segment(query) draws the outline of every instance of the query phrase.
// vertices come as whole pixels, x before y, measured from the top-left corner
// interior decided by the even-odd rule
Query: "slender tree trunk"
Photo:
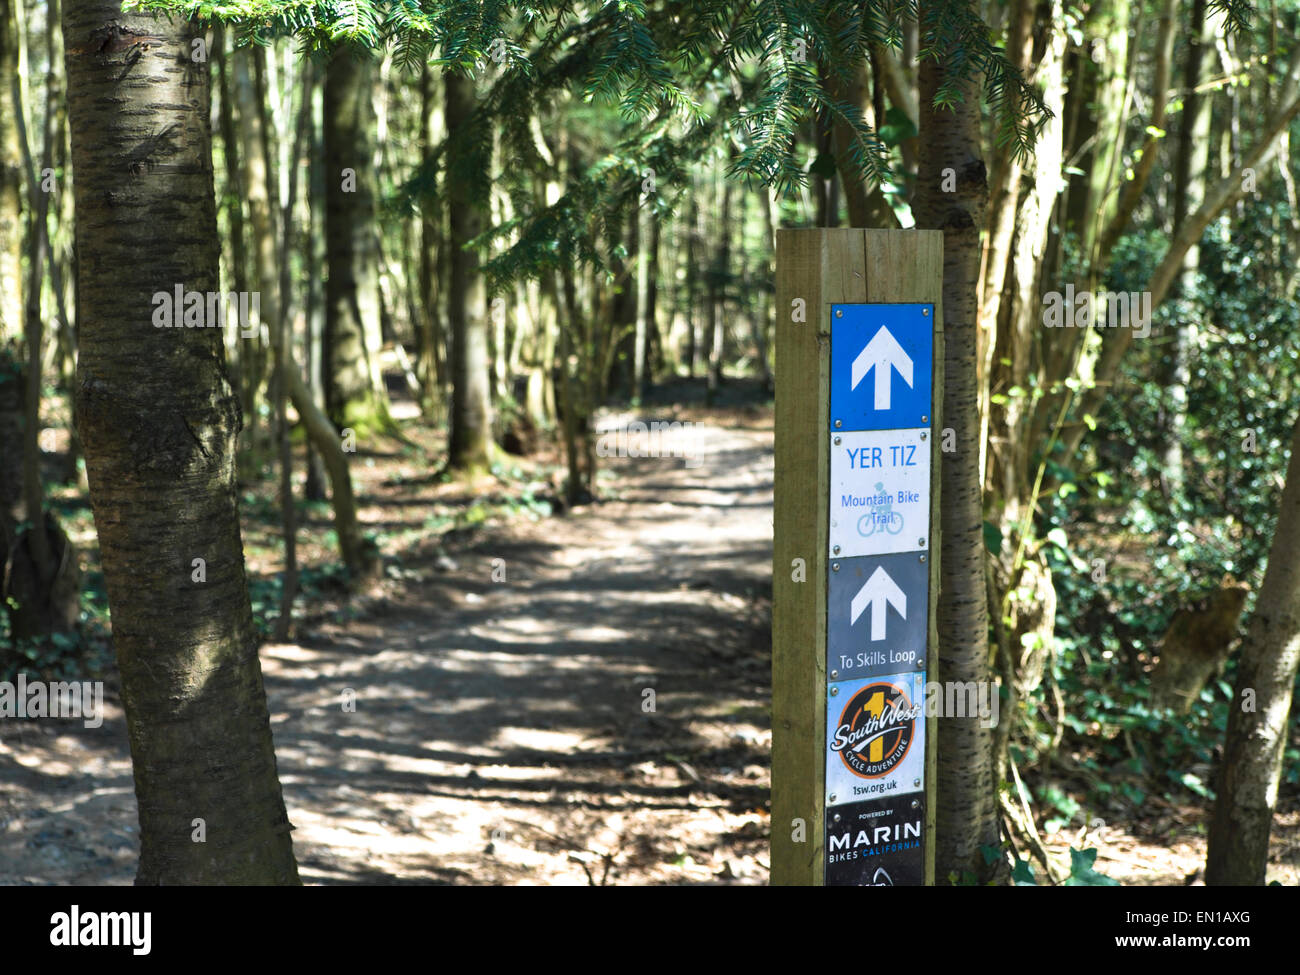
[[[839,175],[833,164],[834,152],[832,125],[826,113],[822,111],[814,121],[815,148],[818,162],[831,162],[830,166],[819,165],[810,182],[815,195],[816,207],[816,225],[822,227],[835,227],[839,225]]]
[[[1241,652],[1208,842],[1206,881],[1212,885],[1261,885],[1265,882],[1270,828],[1277,799],[1283,756],[1287,741],[1294,683],[1300,658],[1300,562],[1294,556],[1300,545],[1300,420],[1293,431],[1289,469],[1265,576]]]
[[[1033,416],[1028,399],[1009,396],[1005,402],[990,406],[986,515],[992,523],[1007,526],[1010,542],[990,564],[993,623],[997,641],[996,657],[1003,682],[1003,704],[994,740],[999,778],[1009,780],[1007,746],[1020,712],[1018,702],[1040,682],[1054,627],[1055,593],[1046,561],[1034,558],[1034,451],[1042,445],[1041,434],[1030,427]],[[1041,327],[1041,274],[1058,193],[1055,177],[1062,170],[1062,121],[1059,115],[1045,123],[1023,173],[1028,189],[1017,211],[1009,254],[999,255],[1007,264],[1003,300],[993,305],[998,314],[989,377],[994,389],[1032,388],[1031,377],[1041,373],[1042,343],[1056,334]],[[1040,53],[1032,68],[1026,54],[1026,78],[1041,90],[1048,104],[1059,104],[1063,97],[1063,62],[1068,37],[1055,0],[1047,0],[1023,45]],[[1027,646],[1021,638],[1030,631],[1042,638]],[[1014,604],[1008,595],[1013,589],[1022,591]],[[990,390],[981,385],[981,396],[987,398]]]
[[[23,241],[22,214],[22,197],[23,167],[17,114],[19,74],[18,68],[19,31],[15,4],[22,0],[0,0],[0,91],[0,339],[19,336],[23,329],[22,247]]]
[[[1193,0],[1183,81],[1184,101],[1179,124],[1171,223],[1175,232],[1189,213],[1200,207],[1204,197],[1210,126],[1211,94],[1198,92],[1205,52],[1213,42],[1212,28],[1206,23],[1207,0]],[[1194,315],[1173,323],[1174,340],[1159,378],[1165,393],[1165,402],[1158,418],[1158,440],[1163,446],[1161,462],[1161,486],[1167,500],[1175,507],[1180,506],[1184,492],[1184,441],[1187,412],[1187,392],[1191,376],[1191,359],[1199,331]],[[1177,290],[1188,301],[1194,293],[1199,262],[1199,241],[1189,248],[1184,258]]]
[[[848,124],[837,118],[831,127],[831,145],[835,161],[837,179],[830,180],[836,212],[830,215],[832,226],[838,222],[838,188],[842,185],[850,227],[895,227],[899,225],[878,184],[870,185],[853,177],[849,147],[856,136]],[[883,118],[874,108],[868,94],[868,65],[864,55],[844,77],[829,68],[823,71],[829,96],[839,101],[853,105],[863,112],[866,124],[876,131]],[[878,96],[884,94],[877,89]]]
[[[291,349],[287,344],[284,349],[286,390],[295,409],[303,420],[308,436],[316,448],[330,480],[332,495],[331,499],[341,556],[355,585],[372,578],[378,567],[377,551],[373,542],[364,535],[360,527],[347,458],[338,435],[329,419],[317,404],[303,381],[293,360]]]
[[[367,330],[376,331],[379,317],[378,262],[372,152],[374,117],[371,95],[374,67],[367,53],[345,46],[333,53],[326,71],[323,112],[326,263],[324,367],[327,413],[338,429],[350,428],[362,435],[390,426],[386,397],[376,385],[372,360],[380,349],[367,341]]]
[[[761,313],[755,324],[755,339],[760,359],[760,372],[764,391],[769,394],[774,392],[774,378],[772,370],[771,340],[774,311],[774,296],[764,289],[761,299]],[[775,258],[775,225],[770,191],[767,187],[759,188],[761,225],[764,244],[762,250],[765,257],[763,272],[767,280],[775,280],[774,264]]]
[[[248,206],[248,225],[254,282],[260,295],[258,330],[246,336],[241,328],[243,396],[249,452],[244,459],[252,464],[251,471],[260,472],[265,457],[257,407],[267,376],[269,361],[269,331],[278,327],[280,304],[277,269],[280,263],[272,210],[272,172],[268,164],[267,129],[263,100],[259,95],[255,76],[266,56],[265,48],[255,46],[234,51],[231,56],[232,94],[238,109],[238,160],[240,164],[239,185]]]
[[[1126,0],[1100,0],[1090,6],[1086,22],[1089,45],[1080,52],[1076,70],[1067,74],[1071,87],[1069,101],[1078,116],[1069,145],[1069,159],[1084,175],[1072,177],[1065,208],[1067,225],[1078,234],[1080,251],[1087,263],[1095,263],[1094,253],[1102,228],[1109,222],[1118,201],[1115,189],[1121,178],[1125,127],[1127,123],[1130,7]]]
[[[491,304],[495,306],[489,316],[488,349],[489,402],[498,402],[511,393],[509,382],[509,351],[508,324],[520,315],[518,303],[507,307],[505,293],[492,296]],[[489,226],[500,226],[509,220],[510,209],[508,200],[499,183],[493,181],[488,200],[487,217]],[[502,147],[495,138],[491,166],[497,170],[497,159]]]
[[[941,592],[938,604],[939,680],[966,682],[988,681],[988,629],[980,469],[977,354],[979,238],[987,204],[987,174],[980,154],[978,85],[972,80],[957,83],[960,99],[951,109],[934,108],[934,99],[945,79],[946,65],[927,58],[920,67],[919,173],[914,208],[918,228],[944,231],[943,325],[945,334],[943,424],[955,430],[957,450],[942,454],[941,559]],[[939,878],[967,872],[983,878],[990,872],[979,847],[999,845],[991,733],[975,718],[947,717],[938,722],[938,748],[936,872]],[[933,3],[921,7],[922,33],[929,31],[942,8]],[[956,170],[956,192],[943,193],[944,168]]]
[[[307,142],[311,147],[308,169],[308,189],[305,221],[306,229],[302,249],[305,284],[305,371],[304,396],[318,410],[324,399],[321,362],[323,345],[324,323],[321,278],[321,241],[323,222],[318,207],[310,207],[310,201],[324,199],[323,158],[323,143],[318,116],[322,99],[316,94],[303,108],[308,122]],[[306,445],[306,477],[303,496],[310,501],[325,501],[327,473],[320,452],[309,435]],[[295,404],[295,408],[302,414],[302,409]]]
[[[708,398],[710,402],[716,395],[723,381],[722,363],[725,337],[725,319],[724,310],[728,290],[727,285],[729,275],[731,230],[730,226],[733,189],[731,182],[720,175],[722,182],[718,248],[715,265],[710,275],[707,300],[708,304]]]
[[[80,607],[77,555],[53,512],[44,511],[45,496],[41,478],[40,421],[45,330],[42,309],[44,273],[48,264],[49,246],[47,222],[50,194],[41,190],[41,172],[52,168],[52,103],[47,103],[40,166],[34,163],[27,121],[25,86],[20,83],[13,88],[16,121],[31,205],[28,233],[30,247],[25,318],[27,365],[12,378],[23,390],[21,451],[14,451],[11,444],[0,448],[4,465],[13,463],[15,453],[21,452],[21,473],[25,530],[19,531],[15,520],[0,512],[0,565],[5,566],[3,591],[15,638],[75,631]],[[18,17],[20,79],[27,75],[25,48],[21,42],[25,21]]]
[[[74,243],[74,197],[67,118],[66,76],[64,66],[61,3],[53,0],[46,9],[54,24],[49,45],[52,67],[51,74],[50,105],[54,118],[55,172],[63,174],[57,185],[54,230],[51,242],[51,269],[59,326],[58,333],[61,361],[60,386],[69,393],[70,421],[69,449],[65,459],[64,481],[77,484],[81,491],[87,491],[84,464],[77,464],[83,454],[78,433],[74,390],[77,352],[77,322],[73,305],[76,261]]]
[[[419,257],[420,277],[420,319],[417,325],[417,372],[422,388],[422,407],[426,417],[432,418],[433,403],[440,400],[445,383],[445,367],[442,354],[442,322],[439,308],[440,290],[438,286],[439,251],[441,246],[441,221],[439,211],[426,203],[421,209]],[[436,137],[441,129],[441,112],[436,102],[434,74],[426,65],[421,74],[421,133],[420,146],[422,157],[427,159],[433,150]]]
[[[582,473],[582,458],[579,446],[581,428],[585,427],[586,417],[580,414],[581,398],[573,378],[570,361],[574,356],[574,337],[579,335],[575,272],[571,262],[566,262],[561,272],[566,321],[559,333],[556,367],[560,374],[556,387],[560,405],[563,441],[568,470],[565,489],[566,501],[570,508],[582,501],[586,490]]]
[[[485,291],[477,252],[464,245],[483,231],[483,201],[470,200],[459,191],[448,193],[450,267],[447,314],[452,334],[451,374],[453,388],[449,443],[449,468],[469,472],[485,470],[489,464],[491,409],[489,398],[488,326]],[[449,171],[454,170],[470,139],[467,126],[481,123],[472,121],[475,100],[473,79],[451,70],[444,75],[446,104],[445,117],[450,147]]]
[[[54,233],[47,232],[48,263],[51,295],[55,310],[53,343],[57,366],[57,387],[69,393],[71,403],[75,369],[75,339],[68,309],[66,271],[67,264],[64,241],[73,223],[70,206],[72,191],[66,148],[66,88],[63,77],[63,51],[60,0],[50,0],[47,7],[46,56],[47,63],[45,140],[44,157],[37,179],[43,183],[46,170],[64,174],[64,179],[56,183],[50,192],[47,207],[53,210]],[[77,459],[80,455],[79,442],[73,432],[59,482],[75,482],[78,476]],[[75,432],[75,409],[70,424]]]
[[[994,364],[994,348],[998,340],[999,308],[1020,206],[1020,192],[1024,161],[1015,154],[1011,145],[994,148],[990,179],[990,205],[988,209],[988,224],[983,242],[980,284],[979,346],[977,356],[979,375],[981,430],[981,473],[986,471],[989,436],[991,380]],[[1009,59],[1025,74],[1033,53],[1031,30],[1035,4],[1030,0],[1014,0],[1009,11],[1006,47]]]
[[[643,400],[648,388],[654,381],[658,371],[663,367],[662,334],[658,324],[659,296],[659,281],[663,263],[661,259],[662,222],[657,211],[653,210],[647,215],[651,228],[648,244],[645,253],[644,261],[647,267],[647,276],[645,292],[646,303],[644,316],[645,322],[645,331],[642,356],[643,364],[641,380],[638,386],[638,397]]]
[[[618,391],[630,399],[634,394],[633,360],[637,336],[637,284],[634,268],[639,263],[640,209],[633,207],[626,222],[619,221],[614,239],[621,239],[626,256],[614,259],[611,264],[614,275],[612,309],[610,324],[611,357],[606,379],[607,389]]]
[[[639,404],[644,397],[647,383],[646,375],[647,351],[653,313],[651,292],[655,255],[652,251],[652,244],[657,238],[658,221],[653,206],[645,206],[637,225],[639,237],[638,248],[636,299],[637,311],[633,356],[633,398]]]
[[[831,127],[831,147],[836,163],[836,171],[843,184],[850,226],[857,227],[879,226],[878,215],[872,213],[867,183],[857,179],[846,178],[845,173],[849,163],[848,148],[854,134],[849,126],[837,118]],[[836,71],[827,70],[823,71],[828,92],[833,99],[870,112],[868,97],[868,66],[864,56],[855,63],[844,78]],[[875,120],[868,117],[867,123],[876,131]]]
[[[299,182],[300,163],[307,140],[311,114],[314,77],[311,62],[306,62],[300,82],[302,96],[297,127],[287,168],[287,192],[281,206],[282,253],[286,258],[281,262],[278,286],[281,300],[279,321],[274,322],[274,362],[276,385],[275,407],[280,453],[280,498],[285,552],[279,616],[275,632],[276,640],[288,640],[292,626],[292,608],[298,585],[298,571],[296,551],[296,513],[292,482],[292,449],[286,405],[288,380],[287,375],[293,348],[293,307],[289,256],[294,250],[294,213]]]
[[[559,416],[557,406],[558,391],[553,367],[559,326],[560,306],[556,276],[548,270],[538,280],[539,331],[528,388],[527,403],[529,412],[537,426],[543,428],[553,428]]]
[[[226,50],[225,29],[219,28],[214,43],[218,68],[219,122],[223,151],[225,186],[225,205],[230,241],[228,268],[235,293],[248,292],[246,239],[243,210],[244,199],[242,168],[240,162],[239,132],[235,123],[234,88],[230,80],[230,62],[234,55]],[[239,355],[231,377],[240,393],[243,415],[250,416],[254,411],[254,394],[256,383],[252,352],[256,343],[256,338],[245,338],[241,335],[235,340]]]
[[[697,300],[699,273],[698,268],[703,241],[701,228],[702,210],[700,205],[697,180],[697,191],[691,194],[686,232],[687,236],[685,286],[686,320],[686,333],[687,345],[685,358],[688,378],[695,379],[698,356],[698,305]]]
[[[80,586],[75,552],[52,513],[43,518],[48,552],[47,571],[39,570],[31,548],[37,532],[19,527],[22,523],[38,524],[30,520],[23,474],[26,433],[30,426],[26,391],[31,387],[29,365],[25,366],[9,347],[0,346],[0,566],[4,566],[4,599],[0,604],[0,613],[6,614],[13,645],[0,643],[0,669],[11,664],[28,665],[27,658],[8,654],[23,640],[55,633],[68,633],[76,629],[80,607]]]
[[[893,107],[903,112],[916,125],[918,118],[917,94],[914,75],[904,69],[903,63],[910,64],[911,57],[906,41],[915,36],[915,21],[909,19],[910,30],[906,31],[904,48],[900,53],[887,46],[873,43],[870,47],[872,65],[889,97]],[[904,139],[899,148],[903,159],[903,172],[914,177],[916,170],[916,138]]]
[[[117,0],[66,0],[64,24],[79,252],[78,303],[82,317],[78,388],[79,412],[134,767],[141,836],[138,884],[295,884],[299,882],[277,770],[246,581],[236,500],[235,441],[240,421],[238,401],[225,373],[221,334],[213,328],[158,328],[150,323],[158,291],[214,292],[219,288],[217,235],[210,138],[207,64],[190,60],[194,30],[189,23],[122,11]]]
[[[1148,134],[1140,156],[1135,166],[1133,178],[1125,183],[1110,221],[1101,233],[1098,245],[1097,269],[1102,269],[1108,256],[1129,222],[1140,201],[1154,167],[1167,116],[1169,104],[1168,94],[1172,75],[1173,49],[1176,27],[1175,22],[1178,10],[1178,0],[1163,0],[1160,15],[1155,72],[1152,91],[1151,112],[1147,127]]]
[[[47,592],[55,569],[50,538],[45,530],[44,491],[41,483],[39,442],[44,332],[42,309],[43,273],[47,252],[48,237],[47,214],[49,196],[39,190],[39,172],[33,160],[30,135],[26,125],[27,110],[22,81],[27,71],[22,31],[26,28],[21,15],[18,22],[20,49],[19,64],[20,72],[13,87],[15,116],[19,132],[19,143],[27,176],[30,212],[27,238],[30,250],[28,283],[26,288],[25,331],[28,359],[26,371],[23,449],[23,473],[26,519],[31,527],[25,535],[40,591]],[[43,168],[49,164],[50,134],[47,114],[43,146]]]

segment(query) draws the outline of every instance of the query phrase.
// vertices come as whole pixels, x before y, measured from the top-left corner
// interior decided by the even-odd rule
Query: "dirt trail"
[[[359,620],[317,626],[296,643],[261,648],[278,758],[302,878],[309,883],[766,883],[766,802],[769,780],[767,599],[770,592],[772,458],[770,420],[745,428],[702,426],[656,445],[691,455],[614,460],[613,500],[533,524],[521,519],[474,537],[439,574],[415,563],[384,602]],[[14,723],[0,733],[0,883],[131,883],[137,849],[134,801],[124,722],[114,701],[100,730],[86,730],[77,722]]]
[[[261,648],[282,781],[302,877],[306,883],[601,884],[766,883],[770,675],[769,630],[772,493],[771,414],[738,412],[656,446],[693,455],[607,460],[606,502],[535,522],[518,517],[427,552],[396,551],[382,592],[357,619],[340,612],[306,624],[296,643]],[[130,884],[138,852],[135,803],[124,719],[110,686],[102,728],[86,730],[79,721],[0,721],[0,884]],[[1085,835],[1052,836],[1051,848],[1065,857],[1069,845],[1098,847],[1100,869],[1126,884],[1181,885],[1204,863],[1204,808],[1171,808],[1145,824],[1115,823]],[[418,526],[430,510],[427,471],[357,465],[366,518],[389,529]],[[1274,833],[1280,859],[1292,864],[1298,815],[1291,813]],[[1277,876],[1295,884],[1293,867]]]

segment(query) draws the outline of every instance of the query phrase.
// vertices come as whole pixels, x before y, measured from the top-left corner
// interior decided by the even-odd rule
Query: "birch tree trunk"
[[[938,602],[939,672],[941,681],[988,681],[988,633],[980,469],[977,358],[978,282],[980,266],[980,233],[987,205],[987,175],[980,151],[978,86],[973,78],[959,84],[961,99],[952,109],[935,109],[934,96],[945,79],[946,65],[927,58],[920,67],[920,141],[918,182],[913,207],[918,229],[938,229],[944,232],[943,324],[945,333],[943,423],[955,431],[957,450],[941,454],[941,592]],[[938,722],[936,877],[969,872],[982,879],[989,871],[979,846],[998,846],[997,804],[994,788],[992,735],[976,718],[947,717]],[[932,3],[921,10],[921,29],[925,33],[942,11]],[[954,171],[955,192],[942,192],[946,168]]]
[[[77,388],[78,414],[109,602],[132,756],[142,838],[137,884],[295,884],[299,882],[277,770],[249,600],[236,502],[235,443],[241,420],[238,401],[226,375],[220,331],[210,327],[158,328],[152,322],[155,294],[181,286],[189,293],[218,291],[218,247],[210,138],[208,65],[191,61],[193,29],[187,22],[123,12],[117,0],[66,0],[64,20],[78,247],[78,304],[82,314]]]

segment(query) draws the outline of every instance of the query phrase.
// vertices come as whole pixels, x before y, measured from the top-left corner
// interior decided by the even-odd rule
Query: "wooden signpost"
[[[925,713],[925,683],[937,679],[935,609],[938,596],[940,424],[942,377],[942,232],[908,230],[810,229],[777,232],[777,278],[771,843],[771,884],[914,886],[934,883],[934,726]]]

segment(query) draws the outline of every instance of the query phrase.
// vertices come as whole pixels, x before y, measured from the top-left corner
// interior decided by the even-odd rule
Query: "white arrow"
[[[892,368],[896,370],[910,388],[913,384],[913,361],[886,327],[882,326],[855,359],[852,365],[851,389],[855,389],[868,372],[875,368],[874,408],[878,410],[890,409]]]
[[[877,641],[885,638],[887,605],[892,604],[902,617],[906,619],[906,596],[884,569],[879,565],[853,599],[851,605],[851,625],[855,623],[869,604],[872,610],[871,627],[871,641]]]

